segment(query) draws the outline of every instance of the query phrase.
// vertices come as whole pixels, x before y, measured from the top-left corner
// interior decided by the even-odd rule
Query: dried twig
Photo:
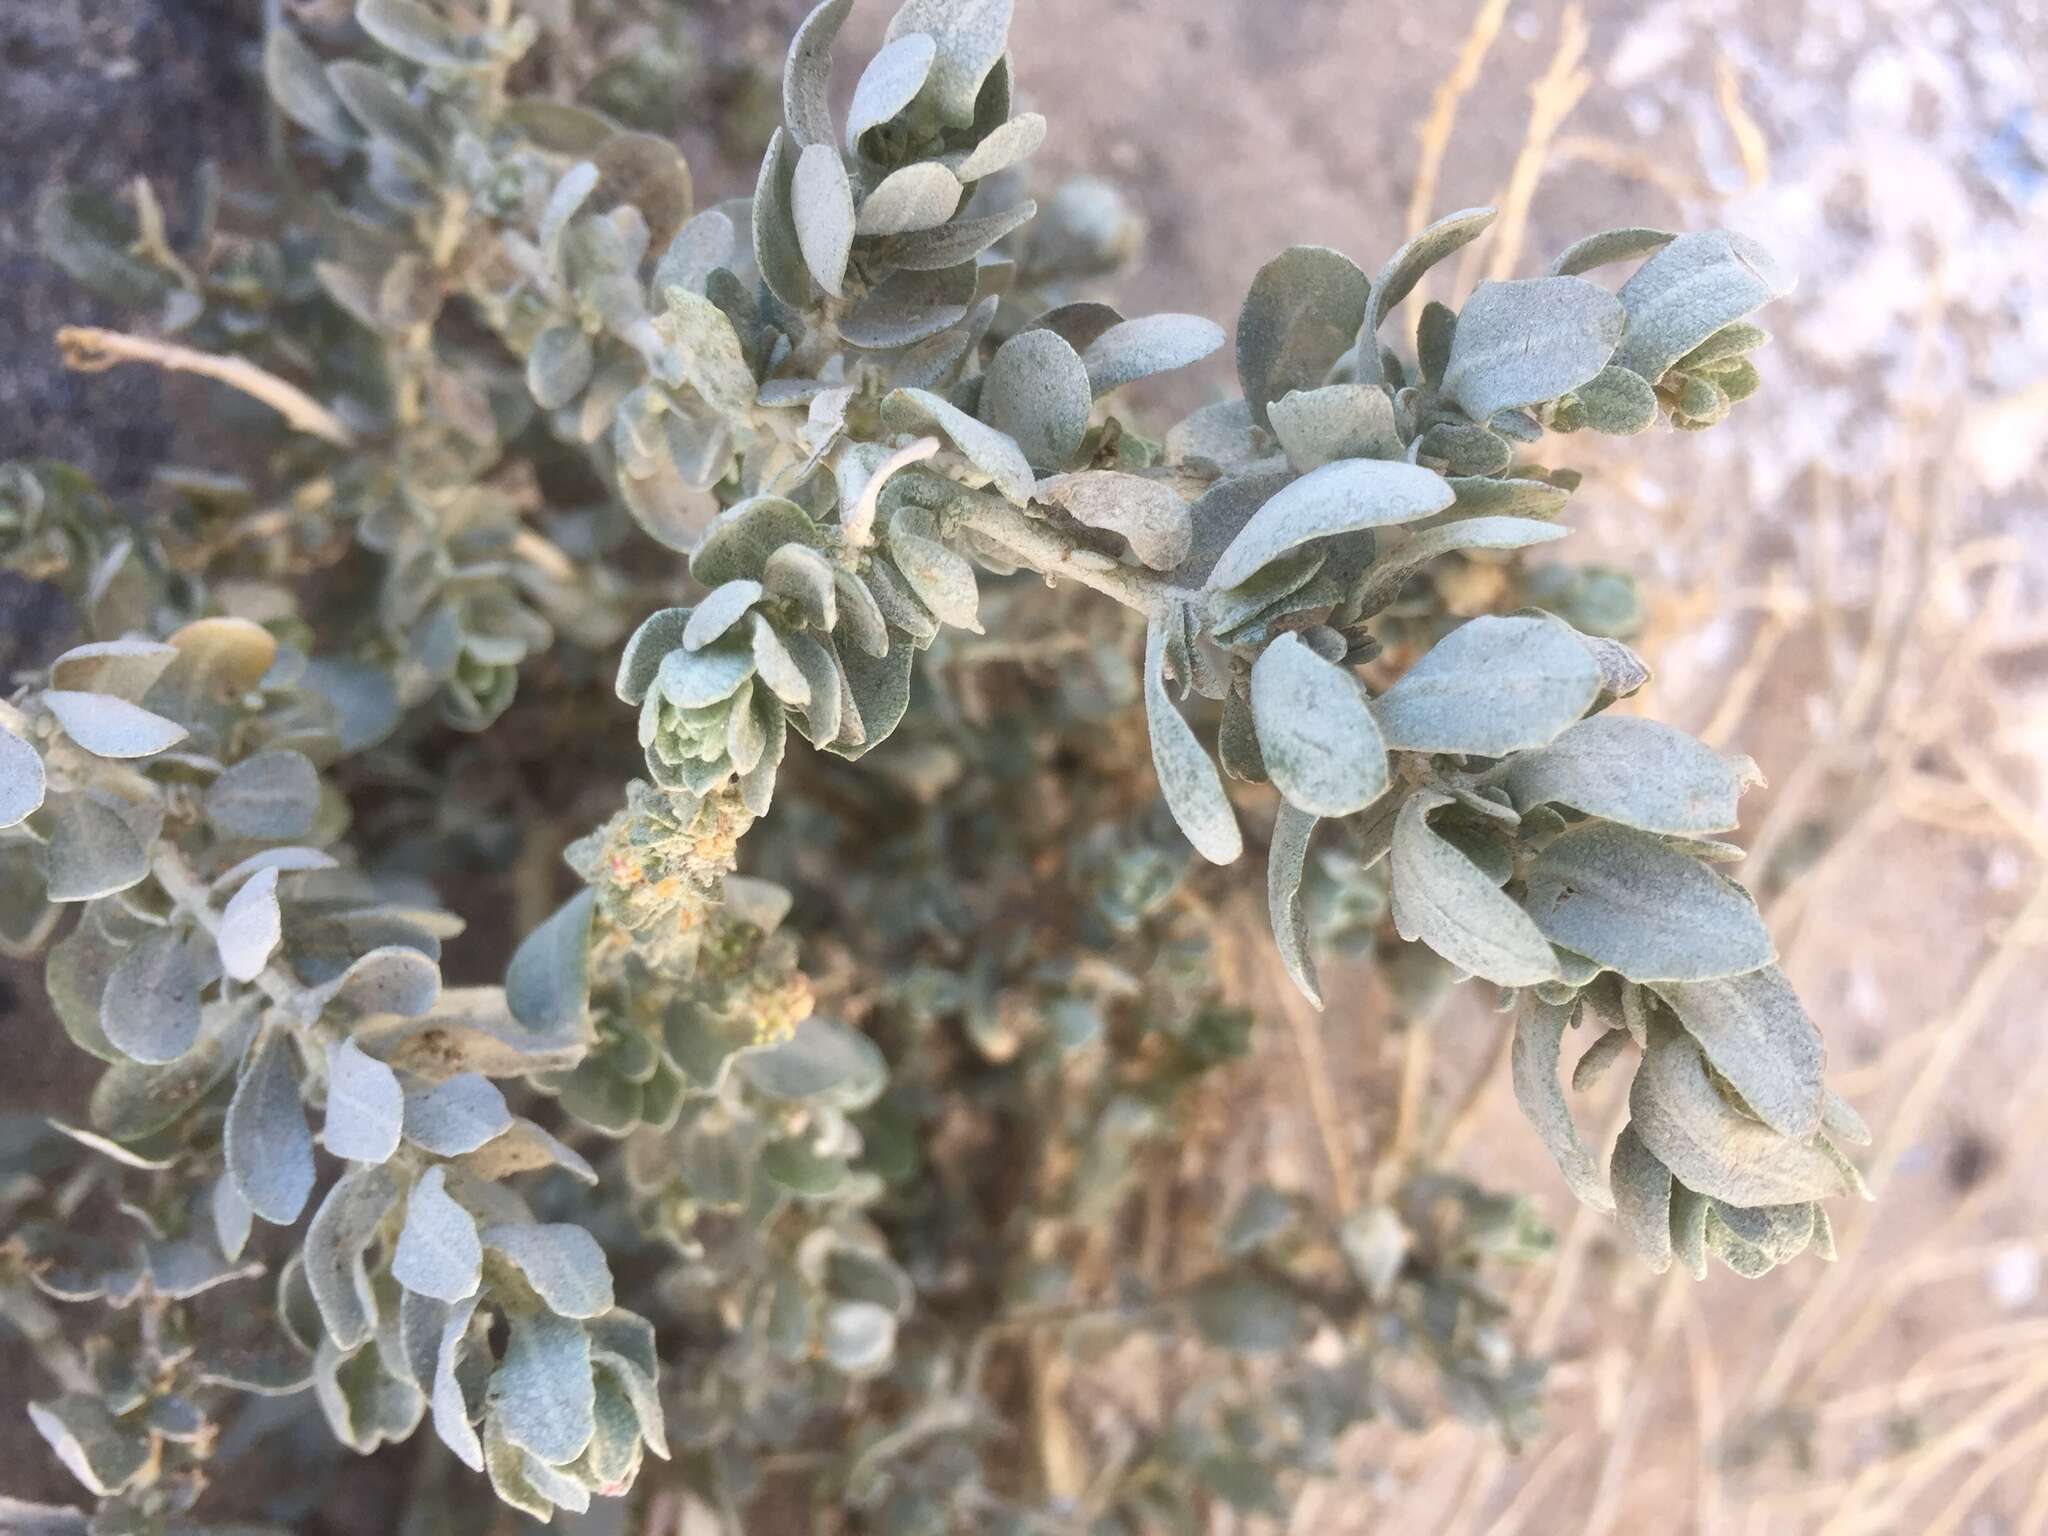
[[[66,326],[59,329],[55,336],[66,366],[77,372],[99,372],[123,362],[142,362],[176,372],[192,373],[229,386],[277,411],[294,430],[310,434],[338,447],[352,447],[354,439],[348,428],[333,411],[296,386],[245,359],[222,356],[179,345],[95,327]]]

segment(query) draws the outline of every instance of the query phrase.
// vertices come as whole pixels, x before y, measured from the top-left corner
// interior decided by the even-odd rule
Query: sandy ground
[[[1130,191],[1151,225],[1142,276],[1122,286],[1126,312],[1184,308],[1228,320],[1257,265],[1289,242],[1330,243],[1372,269],[1409,226],[1421,125],[1463,52],[1475,59],[1428,212],[1530,195],[1523,236],[1480,249],[1454,280],[1532,271],[1576,234],[1616,224],[1729,225],[1769,240],[1804,279],[1774,316],[1764,395],[1715,434],[1569,446],[1585,468],[1580,547],[1656,575],[1651,711],[1755,757],[1771,780],[1747,805],[1748,877],[1770,911],[1788,967],[1829,1036],[1832,1072],[1879,1131],[1865,1164],[1881,1202],[1838,1219],[1842,1263],[1806,1260],[1761,1282],[1654,1280],[1618,1254],[1604,1223],[1576,1215],[1499,1083],[1493,1021],[1477,1007],[1452,1011],[1431,1038],[1435,1135],[1470,1101],[1448,1154],[1489,1181],[1539,1190],[1561,1233],[1561,1254],[1520,1299],[1529,1344],[1557,1359],[1550,1430],[1516,1457],[1456,1425],[1407,1441],[1373,1430],[1350,1448],[1348,1476],[1312,1494],[1293,1530],[1489,1536],[1652,1529],[1755,1533],[2048,1532],[2048,1192],[2034,1176],[2048,1119],[2048,1034],[2038,1000],[2048,979],[2048,625],[2042,621],[2048,408],[2048,22],[2037,0],[1972,5],[1790,0],[1667,0],[1651,5],[1514,0],[1497,15],[1485,0],[1020,0],[1014,45],[1027,100],[1054,118],[1042,169],[1104,173]],[[1369,976],[1336,975],[1318,1040],[1344,1110],[1339,1154],[1369,1169],[1401,1068]],[[1278,1014],[1265,1032],[1250,1161],[1327,1194],[1328,1157],[1310,1122],[1296,1034]],[[726,37],[781,38],[802,8],[791,0],[706,0]],[[90,37],[92,5],[63,4],[38,69]],[[79,161],[108,118],[95,108],[61,139]],[[60,428],[69,397],[31,380],[33,411]],[[1155,403],[1183,407],[1223,384],[1220,368]],[[849,30],[849,54],[890,9],[870,2]],[[161,45],[168,72],[192,66],[174,30]],[[28,441],[25,405],[6,424],[6,447]]]

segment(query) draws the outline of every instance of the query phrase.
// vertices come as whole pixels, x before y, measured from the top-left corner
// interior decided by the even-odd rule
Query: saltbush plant
[[[1035,208],[1022,169],[1048,126],[1013,103],[1006,0],[907,0],[836,117],[828,77],[849,0],[818,5],[788,51],[780,117],[750,196],[704,207],[672,142],[576,101],[559,5],[366,0],[325,30],[274,14],[264,49],[282,168],[261,229],[203,210],[182,249],[146,186],[130,210],[59,188],[38,212],[47,251],[83,283],[139,308],[158,337],[67,331],[82,366],[140,358],[213,375],[266,403],[253,478],[167,470],[149,519],[117,513],[77,471],[27,462],[0,476],[0,534],[10,570],[63,589],[83,637],[0,703],[0,887],[9,949],[42,956],[50,1011],[103,1069],[80,1115],[9,1126],[0,1309],[49,1369],[32,1421],[97,1507],[0,1506],[5,1529],[180,1533],[288,1507],[231,1459],[315,1412],[355,1452],[428,1434],[514,1508],[543,1519],[660,1479],[736,1531],[1191,1531],[1218,1505],[1277,1513],[1358,1421],[1452,1409],[1524,1433],[1539,1392],[1493,1280],[1548,1244],[1525,1200],[1412,1165],[1336,1213],[1263,1185],[1213,1217],[1161,1225],[1159,1191],[1239,1086],[1253,1016],[1224,983],[1215,930],[1253,828],[1284,970],[1318,1007],[1317,949],[1375,955],[1406,1028],[1469,977],[1514,1011],[1513,1088],[1567,1183],[1655,1267],[1758,1275],[1810,1249],[1832,1256],[1827,1200],[1861,1188],[1839,1145],[1863,1139],[1724,842],[1756,767],[1616,705],[1645,687],[1628,578],[1518,556],[1566,535],[1578,475],[1537,465],[1549,435],[1710,428],[1758,386],[1756,312],[1790,286],[1768,254],[1736,234],[1612,230],[1396,333],[1403,300],[1492,216],[1472,209],[1423,229],[1371,275],[1334,249],[1294,247],[1258,271],[1235,322],[1236,393],[1150,437],[1120,392],[1227,345],[1207,318],[1122,313],[1077,291],[1130,253],[1134,223],[1109,188],[1080,182]],[[639,726],[617,813],[565,850],[581,889],[518,946],[501,985],[444,985],[443,947],[468,942],[432,890],[435,848],[374,814],[394,775],[461,797],[445,731],[492,734],[529,687],[571,708],[610,689]],[[1629,1071],[1628,1125],[1606,1159],[1577,1131],[1558,1069],[1571,1030],[1588,1039],[1570,1086]],[[411,1459],[409,1516],[477,1528],[466,1474],[431,1449]],[[1135,1334],[1155,1341],[1149,1391],[1064,1395]]]

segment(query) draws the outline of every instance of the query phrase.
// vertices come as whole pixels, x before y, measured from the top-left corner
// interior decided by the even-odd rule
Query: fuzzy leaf
[[[1085,527],[1108,530],[1123,537],[1142,564],[1154,570],[1172,571],[1186,559],[1192,546],[1193,528],[1190,507],[1169,483],[1117,471],[1098,470],[1054,477],[1039,486],[1040,498],[1066,511]]]
[[[1498,210],[1483,207],[1457,211],[1423,229],[1398,249],[1372,282],[1370,309],[1361,337],[1360,357],[1369,363],[1374,350],[1374,340],[1387,315],[1410,294],[1430,269],[1478,237],[1492,222]]]
[[[181,1058],[197,1038],[202,1021],[201,982],[184,933],[164,930],[145,938],[126,952],[108,976],[99,1007],[99,1022],[107,1040],[126,1056],[143,1063],[162,1064]]]
[[[482,1247],[474,1217],[447,1194],[445,1169],[437,1166],[429,1169],[415,1184],[409,1197],[404,1223],[391,1264],[391,1276],[410,1291],[442,1302],[455,1303],[475,1294],[481,1283]]]
[[[1262,761],[1273,783],[1289,803],[1318,817],[1342,817],[1363,809],[1387,790],[1389,777],[1386,753],[1363,688],[1351,673],[1316,654],[1294,633],[1277,638],[1259,657],[1251,676],[1251,703]]]
[[[1242,851],[1242,836],[1214,763],[1168,695],[1163,679],[1167,619],[1156,616],[1148,626],[1143,681],[1152,755],[1161,793],[1181,830],[1202,856],[1215,864],[1232,864]]]
[[[256,841],[287,841],[303,837],[311,831],[319,808],[319,778],[311,762],[299,752],[284,749],[261,752],[232,766],[207,789],[204,804],[207,817],[225,836]]]
[[[1269,417],[1274,431],[1294,468],[1305,473],[1342,459],[1399,459],[1403,452],[1390,395],[1381,387],[1358,384],[1339,384],[1292,392],[1269,406]]]
[[[1825,1053],[1821,1037],[1782,972],[1773,964],[1745,974],[1699,982],[1659,982],[1651,988],[1667,1003],[1714,1067],[1762,1121],[1786,1136],[1806,1140],[1822,1127]]]
[[[1393,602],[1412,575],[1445,554],[1476,549],[1500,550],[1528,548],[1562,539],[1570,530],[1557,525],[1527,518],[1481,516],[1462,519],[1421,530],[1375,560],[1354,600],[1360,614],[1374,615]]]
[[[1672,1209],[1673,1181],[1671,1172],[1647,1149],[1632,1124],[1623,1129],[1612,1152],[1609,1169],[1616,1212],[1621,1227],[1652,1272],[1661,1274],[1669,1267],[1673,1254]]]
[[[1479,616],[1444,637],[1374,704],[1380,727],[1390,749],[1496,756],[1549,743],[1592,704],[1601,682],[1597,663],[1567,627],[1547,618]]]
[[[1342,253],[1320,246],[1295,246],[1276,257],[1257,273],[1239,314],[1236,347],[1237,370],[1242,392],[1259,424],[1267,425],[1269,405],[1294,391],[1320,388],[1333,366],[1351,346],[1366,317],[1370,285],[1364,273]]]
[[[408,1093],[404,1100],[402,1118],[404,1138],[436,1156],[452,1157],[472,1152],[505,1132],[512,1124],[512,1116],[501,1091],[487,1078],[475,1072],[461,1072],[433,1086]]]
[[[1746,237],[1722,231],[1683,234],[1659,249],[1620,290],[1620,301],[1626,313],[1626,330],[1612,361],[1655,384],[1671,366],[1722,328],[1790,291],[1793,283],[1764,248]]]
[[[536,404],[545,410],[558,410],[579,396],[592,377],[595,356],[590,337],[578,326],[558,323],[540,332],[535,338],[526,363],[527,386]]]
[[[1530,915],[1550,940],[1637,981],[1704,981],[1747,973],[1770,963],[1775,956],[1770,937],[1748,893],[1654,835],[1598,822],[1576,827],[1549,843],[1528,872],[1526,904]]]
[[[182,725],[113,695],[50,689],[40,696],[66,732],[79,746],[99,757],[127,759],[154,755],[184,740],[188,733]]]
[[[936,58],[922,94],[946,124],[959,129],[973,125],[984,82],[1004,55],[1014,0],[906,0],[889,24],[887,36],[893,42],[923,33],[936,43]]]
[[[329,1047],[327,1058],[329,1079],[323,1140],[330,1153],[356,1162],[378,1164],[385,1162],[398,1148],[404,1113],[404,1093],[391,1067],[365,1054],[351,1038]]]
[[[1597,818],[1646,831],[1698,837],[1737,826],[1737,799],[1751,778],[1746,760],[1731,761],[1674,727],[1639,717],[1604,714],[1575,723],[1546,747],[1517,755],[1505,783],[1519,811],[1552,802]]]
[[[143,880],[149,872],[149,855],[135,828],[111,807],[86,794],[63,795],[51,806],[51,830],[47,853],[47,895],[52,902],[85,901],[124,890]]]
[[[1823,1148],[1784,1136],[1730,1106],[1715,1087],[1698,1044],[1682,1032],[1668,1028],[1654,1033],[1630,1091],[1631,1122],[1646,1148],[1689,1189],[1741,1207],[1786,1204],[1849,1193],[1847,1176]]]
[[[1447,481],[1430,471],[1407,463],[1354,459],[1331,463],[1300,477],[1259,506],[1214,564],[1206,583],[1212,591],[1238,586],[1283,555],[1315,539],[1414,521],[1450,507],[1454,495]]]
[[[586,1229],[572,1224],[496,1224],[483,1230],[483,1245],[504,1256],[519,1268],[532,1288],[556,1315],[569,1318],[596,1317],[613,1307],[613,1281],[602,1249]]]
[[[514,1017],[529,1029],[545,1033],[573,1027],[582,1020],[588,987],[586,960],[595,892],[586,890],[568,901],[519,945],[506,974],[506,1000]]]
[[[1657,419],[1657,402],[1655,391],[1647,381],[1633,371],[1611,364],[1577,390],[1577,397],[1584,410],[1586,423],[1592,430],[1611,435],[1633,435],[1647,430]]]
[[[1047,119],[1036,113],[1023,113],[995,129],[984,138],[958,167],[956,174],[963,183],[971,183],[1015,166],[1036,152],[1043,142],[1047,132]]]
[[[1014,504],[1027,505],[1035,488],[1035,479],[1023,451],[1010,436],[971,417],[940,396],[920,389],[895,389],[882,400],[883,422],[893,430],[907,432],[935,430],[941,433]]]
[[[98,1397],[75,1392],[51,1401],[29,1402],[27,1411],[32,1424],[66,1468],[93,1493],[105,1499],[119,1494],[141,1476],[151,1461],[155,1448],[152,1438],[140,1424],[126,1425],[113,1418]],[[82,1516],[78,1530],[86,1530]]]
[[[1050,330],[1029,330],[1010,338],[996,351],[984,374],[979,409],[982,420],[1015,440],[1033,469],[1047,473],[1067,467],[1087,433],[1092,405],[1089,376],[1081,358],[1065,340]]]
[[[857,152],[859,140],[867,131],[893,119],[914,100],[930,76],[938,51],[933,37],[913,31],[889,41],[873,55],[855,87],[846,122],[847,146]]]
[[[1558,277],[1481,284],[1460,312],[1442,388],[1474,422],[1485,423],[1499,412],[1558,399],[1598,376],[1613,355],[1626,319],[1620,300],[1582,278]]]
[[[828,295],[840,298],[854,235],[855,211],[851,186],[837,149],[830,142],[814,142],[805,147],[798,159],[793,181],[793,213],[797,239],[813,278]]]
[[[46,775],[40,754],[27,742],[10,730],[0,728],[0,829],[10,828],[25,820],[42,806],[45,797]]]
[[[227,1166],[255,1214],[276,1225],[289,1225],[297,1219],[314,1184],[312,1137],[306,1123],[298,1080],[290,1063],[291,1048],[282,1029],[265,1033],[241,1076],[227,1112],[224,1135]]]
[[[808,15],[795,34],[785,61],[783,80],[784,122],[797,144],[804,147],[833,143],[834,133],[828,97],[831,48],[851,8],[853,0],[823,0]]]
[[[1573,1015],[1570,1007],[1547,1004],[1530,995],[1524,999],[1517,1016],[1511,1050],[1511,1079],[1517,1103],[1557,1165],[1575,1196],[1590,1208],[1604,1213],[1614,1211],[1616,1201],[1601,1177],[1596,1157],[1579,1133],[1558,1077],[1561,1039]]]
[[[565,1465],[580,1456],[595,1434],[594,1399],[588,1336],[574,1321],[547,1314],[512,1317],[504,1356],[489,1385],[490,1412],[508,1441],[549,1465]]]
[[[1647,255],[1670,243],[1676,237],[1667,232],[1645,227],[1630,227],[1606,231],[1582,238],[1564,251],[1550,267],[1550,276],[1579,275],[1599,267]]]
[[[953,173],[938,162],[922,160],[892,173],[873,189],[861,203],[855,230],[862,237],[900,235],[934,228],[947,222],[958,208],[964,191]]]
[[[365,1267],[365,1256],[383,1221],[398,1199],[399,1185],[391,1170],[382,1166],[354,1166],[328,1191],[307,1230],[304,1275],[325,1329],[338,1348],[351,1351],[369,1340],[377,1329],[378,1311],[375,1289]]]
[[[1300,890],[1311,838],[1319,819],[1283,801],[1277,812],[1270,847],[1267,879],[1269,914],[1280,957],[1289,977],[1314,1006],[1322,1009],[1323,1001],[1312,954]]]
[[[226,904],[216,936],[222,966],[231,978],[248,983],[261,975],[282,937],[282,916],[276,892],[279,875],[277,867],[260,869],[240,886]]]
[[[1136,380],[1191,365],[1209,356],[1225,344],[1223,329],[1205,318],[1187,314],[1165,313],[1124,320],[1110,325],[1088,343],[1082,356],[1093,396],[1099,397]]]
[[[793,182],[797,154],[784,130],[777,128],[763,157],[751,205],[751,219],[756,267],[771,294],[793,309],[802,310],[813,299],[812,286],[793,219]]]
[[[1558,963],[1548,943],[1520,907],[1467,855],[1436,832],[1427,819],[1431,812],[1452,802],[1448,796],[1427,791],[1410,796],[1398,814],[1392,848],[1392,909],[1396,927],[1404,938],[1423,943],[1457,968],[1504,986],[1522,986],[1558,978]]]

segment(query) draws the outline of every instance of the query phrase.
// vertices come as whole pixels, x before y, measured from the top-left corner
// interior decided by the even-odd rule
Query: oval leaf
[[[1251,671],[1251,704],[1261,756],[1271,781],[1289,803],[1315,816],[1338,817],[1362,810],[1387,790],[1389,779],[1386,752],[1363,689],[1351,673],[1316,654],[1296,635],[1288,632],[1267,647]]]

